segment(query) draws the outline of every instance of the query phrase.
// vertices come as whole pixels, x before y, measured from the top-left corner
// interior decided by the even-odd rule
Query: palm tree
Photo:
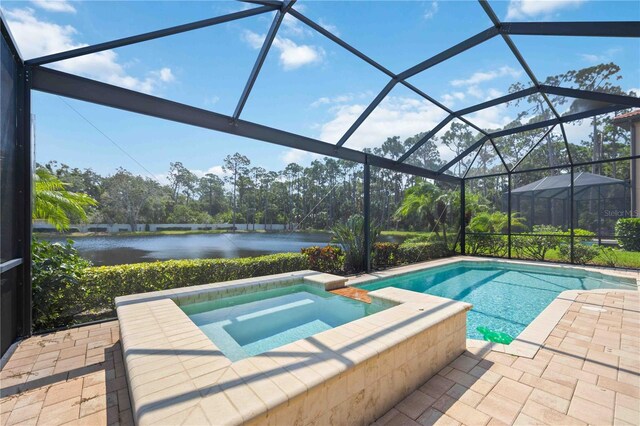
[[[443,215],[446,215],[446,205],[443,200],[442,191],[434,184],[418,178],[416,184],[407,189],[403,200],[400,206],[394,215],[399,218],[416,217],[426,225],[428,229],[436,233],[439,239],[439,230],[441,224],[445,226],[442,222],[444,219]]]
[[[43,219],[53,225],[60,231],[68,229],[72,217],[83,221],[87,221],[87,215],[85,209],[91,206],[95,206],[97,202],[87,194],[68,191],[66,188],[69,185],[61,181],[47,169],[41,167],[36,169],[34,177],[34,196],[33,219]]]

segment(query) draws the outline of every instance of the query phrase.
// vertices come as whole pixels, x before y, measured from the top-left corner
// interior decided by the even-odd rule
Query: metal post
[[[364,218],[364,263],[366,272],[371,272],[371,252],[370,229],[370,166],[368,160],[368,154],[365,158],[363,180],[363,192],[364,204],[363,208]]]
[[[508,181],[508,198],[507,202],[508,218],[507,228],[508,236],[507,234],[508,240],[508,258],[511,259],[512,257],[512,238],[511,234],[512,230],[512,221],[511,190],[511,173],[508,173],[507,177]]]
[[[21,275],[18,284],[18,336],[31,336],[32,328],[32,292],[31,271],[32,205],[32,174],[31,113],[31,68],[27,66],[20,66],[19,71],[18,96],[18,157],[21,161],[16,165],[19,169],[18,192],[19,203],[16,207],[19,211],[18,218],[18,242],[22,258]]]
[[[466,255],[466,203],[465,184],[466,180],[464,178],[461,182],[460,195],[460,230],[461,240],[460,238],[461,244],[461,255]]]
[[[602,243],[602,237],[601,232],[602,228],[601,213],[601,186],[598,186],[597,194],[598,196],[597,206],[598,214],[597,227],[598,225],[598,244],[601,245]]]
[[[536,203],[535,196],[535,191],[531,191],[531,207],[529,220],[531,229],[533,230],[533,228],[535,220],[535,207]]]
[[[575,203],[574,198],[574,168],[572,165],[570,168],[570,214],[571,218],[570,223],[570,261],[573,265],[574,261],[574,219],[575,211],[574,213],[575,208],[574,203]]]
[[[631,211],[630,217],[640,217],[640,204],[638,188],[640,188],[640,161],[636,159],[632,159],[630,162],[631,187],[630,185],[631,197],[631,203],[630,207]],[[640,146],[638,131],[635,124],[631,123],[630,125],[631,129],[631,156],[635,157],[640,154],[639,150]]]

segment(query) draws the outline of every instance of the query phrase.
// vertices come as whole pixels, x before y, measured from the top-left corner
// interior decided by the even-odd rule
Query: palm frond
[[[68,185],[61,181],[47,169],[43,168],[37,168],[34,177],[34,196],[33,219],[41,219],[45,220],[56,227],[59,231],[68,229],[70,224],[71,217],[75,217],[83,221],[87,220],[86,208],[97,205],[96,200],[86,194],[73,192],[66,189]]]

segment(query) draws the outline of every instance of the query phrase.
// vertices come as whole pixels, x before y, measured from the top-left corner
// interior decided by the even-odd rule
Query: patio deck
[[[577,298],[546,340],[543,348],[531,359],[478,348],[470,349],[377,421],[376,425],[461,424],[471,425],[502,424],[610,424],[623,425],[640,423],[640,300],[638,291],[611,291],[607,293],[584,292]],[[0,425],[27,424],[87,424],[91,425],[133,424],[119,340],[117,321],[113,321],[30,338],[21,343],[0,373]],[[220,419],[207,419],[213,423]]]

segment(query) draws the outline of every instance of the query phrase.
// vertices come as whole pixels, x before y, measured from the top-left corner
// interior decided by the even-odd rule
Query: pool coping
[[[605,289],[583,290],[567,290],[561,293],[517,336],[511,344],[507,345],[475,339],[467,339],[467,347],[478,349],[483,353],[493,350],[494,351],[527,358],[533,358],[562,318],[580,294],[587,293],[630,292],[640,292],[640,271],[618,271],[602,268],[579,265],[569,265],[557,263],[546,263],[498,258],[480,258],[469,256],[455,256],[390,269],[373,273],[351,276],[347,282],[347,286],[359,285],[385,278],[395,277],[428,269],[434,267],[447,265],[462,261],[471,262],[496,262],[508,264],[519,264],[533,266],[545,266],[566,269],[582,270],[615,277],[636,279],[636,289]]]
[[[545,267],[581,270],[598,273],[615,277],[619,277],[635,279],[640,287],[640,270],[635,272],[631,270],[618,270],[594,266],[562,264],[564,263],[544,262],[500,258],[484,257],[479,257],[459,255],[455,256],[432,260],[396,267],[374,272],[348,276],[347,286],[351,286],[364,284],[368,282],[384,278],[394,277],[423,270],[427,268],[446,265],[462,261],[478,263],[485,262],[494,262],[512,264],[518,264],[530,266]]]
[[[264,283],[299,283],[300,278],[313,277],[318,285],[333,285],[344,278],[328,276],[308,270],[283,274],[119,297],[116,301],[125,369],[132,402],[132,411],[136,424],[148,424],[181,419],[196,406],[214,423],[221,419],[230,424],[244,423],[280,410],[283,405],[299,403],[301,397],[321,385],[349,373],[356,366],[392,352],[391,359],[408,362],[408,350],[406,342],[442,324],[444,334],[458,332],[461,340],[466,332],[466,321],[458,321],[472,306],[467,303],[390,287],[370,292],[372,299],[391,306],[379,312],[249,358],[231,362],[180,308],[179,304],[196,303],[207,300],[207,295],[213,292],[232,295],[244,289]],[[452,329],[452,318],[462,329]]]

